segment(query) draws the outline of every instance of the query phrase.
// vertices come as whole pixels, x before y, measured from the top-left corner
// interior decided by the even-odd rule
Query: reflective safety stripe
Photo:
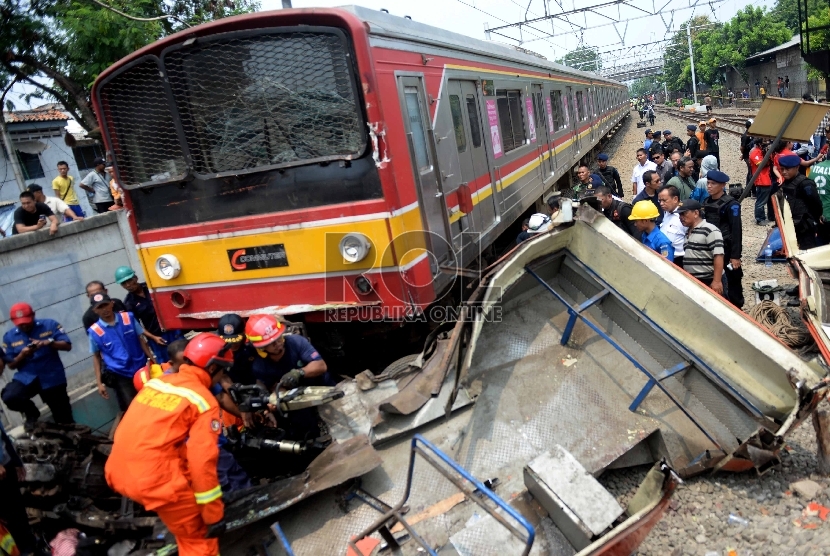
[[[96,323],[94,323],[91,327],[91,328],[98,336],[103,337],[105,333],[103,329]]]
[[[220,498],[222,494],[221,486],[217,485],[216,487],[208,491],[195,493],[195,496],[197,504],[207,504],[216,500]]]
[[[131,320],[129,316],[129,313],[125,312],[121,312],[120,315],[121,315],[123,324],[128,326],[131,324]]]
[[[158,379],[152,379],[145,384],[145,387],[149,387],[156,390],[164,393],[178,395],[188,400],[196,406],[200,413],[206,412],[210,407],[208,403],[202,396],[187,388],[172,385],[164,382]]]
[[[0,526],[0,550],[7,554],[11,556],[17,556],[20,554],[15,542],[8,530],[1,525]]]

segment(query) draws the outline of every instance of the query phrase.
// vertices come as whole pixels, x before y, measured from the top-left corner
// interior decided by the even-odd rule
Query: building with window
[[[103,151],[100,146],[86,139],[80,142],[66,130],[70,117],[51,104],[30,110],[9,112],[4,112],[3,116],[12,142],[13,154],[4,142],[0,156],[0,203],[7,201],[17,202],[21,189],[15,177],[9,158],[12,155],[16,156],[26,180],[24,186],[37,182],[48,196],[54,194],[50,183],[58,175],[57,168],[58,161],[66,161],[69,165],[70,173],[75,179],[75,188],[83,209],[89,215],[93,214],[85,193],[77,184],[91,169],[91,162],[97,156],[102,156]]]

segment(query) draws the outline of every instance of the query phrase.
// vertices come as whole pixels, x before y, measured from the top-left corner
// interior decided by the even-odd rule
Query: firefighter
[[[815,182],[800,173],[801,158],[797,155],[787,155],[779,158],[778,162],[783,179],[781,189],[790,206],[798,247],[803,250],[816,247],[816,231],[823,213],[822,202]]]
[[[184,352],[185,362],[176,374],[170,374],[148,381],[133,401],[116,430],[113,446],[105,468],[105,476],[110,487],[156,513],[175,537],[180,556],[215,556],[219,554],[219,544],[215,537],[223,531],[224,506],[222,500],[222,490],[217,476],[218,438],[222,428],[219,406],[210,390],[233,364],[233,359],[223,340],[214,334],[201,332],[189,342]]]
[[[741,281],[743,276],[743,271],[741,263],[742,247],[742,224],[739,203],[723,191],[730,179],[728,175],[718,170],[710,170],[706,175],[708,196],[703,205],[706,221],[714,225],[720,230],[723,237],[724,249],[725,271],[728,289],[727,296],[730,302],[740,309],[745,303]]]
[[[334,386],[335,384],[328,372],[326,363],[307,339],[297,334],[285,334],[286,325],[270,315],[259,314],[250,316],[245,327],[245,334],[260,356],[253,364],[253,373],[256,379],[272,391],[278,386],[289,389],[299,386]]]

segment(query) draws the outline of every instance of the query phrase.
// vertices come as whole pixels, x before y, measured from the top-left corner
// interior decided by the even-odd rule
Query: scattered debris
[[[407,522],[412,526],[420,522],[446,513],[453,508],[467,499],[463,492],[457,492],[451,496],[427,508],[423,511],[419,513],[407,518]],[[404,531],[404,526],[399,521],[391,530],[392,534]]]
[[[807,479],[799,481],[790,484],[790,489],[796,492],[799,496],[809,500],[815,499],[818,494],[822,489],[822,486],[814,481]]]

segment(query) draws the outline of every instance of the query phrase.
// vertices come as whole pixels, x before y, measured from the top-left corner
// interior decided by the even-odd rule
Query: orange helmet
[[[248,339],[256,349],[263,348],[276,340],[284,333],[286,329],[285,325],[272,316],[264,314],[250,316],[245,327],[245,333]]]
[[[193,337],[188,343],[184,351],[184,357],[197,366],[203,369],[207,369],[211,364],[217,364],[224,368],[228,368],[232,367],[234,361],[233,356],[225,342],[222,338],[217,335],[212,333],[202,332]]]

